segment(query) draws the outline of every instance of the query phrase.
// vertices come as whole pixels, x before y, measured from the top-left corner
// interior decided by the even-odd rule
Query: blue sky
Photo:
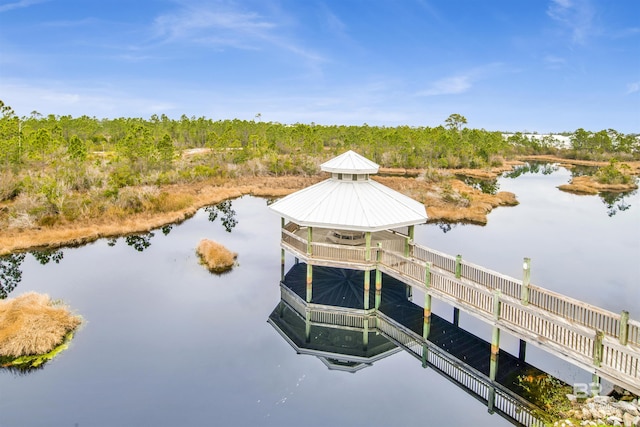
[[[294,123],[438,126],[453,112],[466,116],[469,127],[491,130],[553,132],[612,128],[625,133],[640,132],[640,0],[211,0],[0,0],[0,98],[21,116],[36,111],[42,114],[106,117],[195,116],[216,119],[254,119],[259,113],[263,121]]]

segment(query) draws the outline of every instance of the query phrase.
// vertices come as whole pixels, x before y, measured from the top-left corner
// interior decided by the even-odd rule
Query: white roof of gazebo
[[[378,173],[379,165],[360,155],[350,150],[320,165],[322,171],[336,173],[367,174],[373,174]]]
[[[360,231],[379,231],[406,226],[425,223],[427,219],[426,210],[423,204],[408,197],[375,181],[364,179],[355,181],[348,179],[343,180],[333,177],[285,197],[270,205],[271,209],[285,218],[303,226]],[[351,151],[323,164],[323,170],[335,173],[367,174],[377,172],[378,165]]]

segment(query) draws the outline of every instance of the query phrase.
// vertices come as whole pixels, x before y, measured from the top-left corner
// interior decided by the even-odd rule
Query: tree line
[[[322,125],[297,123],[290,125],[280,123],[242,120],[216,120],[183,116],[176,120],[154,114],[148,120],[135,118],[98,119],[94,117],[43,116],[34,111],[27,117],[19,117],[0,100],[0,160],[3,168],[50,163],[55,158],[64,158],[76,162],[84,162],[90,153],[108,156],[112,162],[122,162],[135,171],[170,169],[177,153],[190,148],[207,148],[226,154],[220,159],[241,165],[252,159],[261,159],[270,174],[305,172],[301,158],[318,157],[324,158],[349,149],[353,149],[383,166],[410,168],[480,168],[499,164],[502,159],[518,154],[554,154],[569,157],[591,159],[617,157],[622,159],[639,158],[640,144],[637,135],[625,135],[612,129],[592,132],[579,129],[570,135],[571,147],[562,147],[552,137],[534,138],[518,133],[505,138],[501,132],[465,128],[466,118],[458,114],[452,114],[441,127],[398,127]]]

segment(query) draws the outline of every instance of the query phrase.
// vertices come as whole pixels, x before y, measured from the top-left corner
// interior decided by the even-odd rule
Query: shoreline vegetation
[[[323,175],[311,176],[260,176],[222,179],[216,178],[189,183],[154,186],[141,186],[137,192],[151,192],[165,203],[161,210],[141,208],[139,212],[129,212],[122,215],[91,216],[69,220],[59,220],[52,224],[7,227],[0,230],[0,255],[37,248],[53,248],[85,244],[106,237],[114,237],[150,231],[169,224],[179,223],[191,217],[201,208],[247,195],[269,198],[281,197],[327,178]],[[382,168],[374,179],[425,204],[430,222],[461,222],[482,225],[486,224],[488,213],[498,206],[516,206],[518,202],[515,194],[509,192],[485,193],[464,183],[454,176],[468,176],[474,178],[490,180],[528,161],[559,163],[570,168],[574,165],[604,167],[613,163],[574,160],[548,156],[522,156],[517,160],[505,162],[502,166],[482,169],[437,170],[438,177],[435,181],[424,176],[430,171],[420,169]],[[596,194],[600,191],[629,191],[637,188],[633,178],[626,183],[600,184],[592,176],[573,177],[572,183],[558,188],[582,194]],[[625,162],[626,176],[640,174],[640,162]],[[9,202],[0,203],[0,211],[6,210]],[[579,185],[578,191],[571,189]],[[135,192],[135,186],[128,190]]]
[[[231,251],[221,244],[217,242],[207,239],[202,239],[199,243],[196,249],[196,252],[200,258],[202,264],[212,273],[219,274],[229,271],[235,266],[238,254]]]
[[[182,116],[178,119],[153,114],[149,119],[135,118],[98,119],[94,117],[44,116],[34,110],[29,116],[20,117],[0,100],[0,255],[32,249],[79,245],[101,238],[142,233],[187,219],[201,208],[246,195],[270,198],[280,197],[327,178],[320,171],[320,163],[351,149],[380,165],[380,173],[372,178],[425,204],[429,221],[486,224],[488,213],[497,206],[517,206],[516,194],[498,191],[495,180],[501,174],[523,166],[523,162],[549,162],[575,166],[574,181],[560,190],[588,194],[601,191],[629,191],[637,188],[635,175],[640,175],[640,136],[633,134],[626,135],[611,129],[593,132],[580,129],[556,139],[553,135],[510,134],[466,127],[467,118],[453,113],[440,126],[429,127],[349,125],[285,124],[255,120],[219,120]],[[590,180],[583,169],[593,165],[598,171]]]

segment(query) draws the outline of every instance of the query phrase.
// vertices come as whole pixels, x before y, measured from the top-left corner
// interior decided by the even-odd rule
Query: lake
[[[21,265],[22,277],[11,297],[29,291],[48,293],[53,299],[61,299],[86,320],[67,350],[41,369],[24,375],[0,371],[0,427],[53,426],[113,426],[306,425],[387,426],[415,422],[436,426],[446,425],[503,426],[512,425],[433,370],[424,368],[406,352],[397,352],[354,374],[330,370],[316,357],[297,354],[266,320],[280,301],[280,219],[268,210],[266,199],[243,197],[218,209],[200,210],[192,219],[145,236],[102,240],[82,247],[62,249],[63,258],[27,255]],[[515,192],[521,205],[493,210],[487,226],[430,224],[416,227],[416,242],[518,278],[522,274],[522,257],[532,258],[532,283],[617,312],[629,310],[633,319],[640,319],[640,263],[640,197],[637,192],[611,204],[598,196],[578,196],[558,191],[556,186],[567,182],[572,174],[562,168],[498,179],[500,190]],[[238,265],[228,274],[213,275],[200,265],[194,249],[202,238],[214,239],[239,254]],[[527,361],[568,382],[590,382],[591,375],[530,345],[527,349]],[[459,325],[487,340],[492,336],[490,327],[461,313]],[[519,342],[504,333],[500,347],[517,355]],[[434,313],[450,320],[452,308],[434,300]],[[287,256],[287,269],[293,265],[293,258]]]

